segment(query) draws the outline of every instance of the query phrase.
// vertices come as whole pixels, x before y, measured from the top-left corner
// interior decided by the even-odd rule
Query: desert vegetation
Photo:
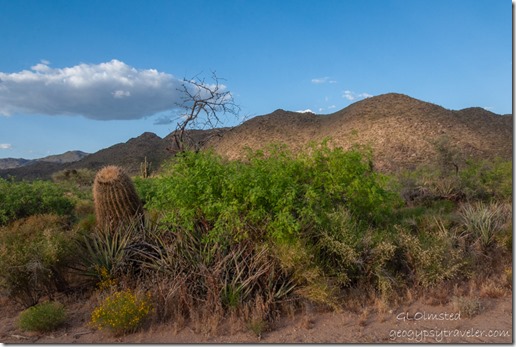
[[[272,327],[279,316],[305,310],[307,306],[331,310],[361,310],[368,306],[380,310],[388,305],[430,293],[437,288],[465,287],[492,296],[508,294],[512,289],[512,162],[500,160],[462,160],[443,141],[435,144],[441,159],[434,164],[388,174],[375,171],[372,150],[358,145],[347,150],[331,145],[330,139],[295,152],[283,145],[272,145],[262,150],[248,150],[244,159],[228,160],[210,151],[181,152],[150,175],[130,178],[119,168],[110,168],[97,174],[87,171],[55,174],[52,182],[0,180],[0,283],[3,295],[18,303],[21,311],[20,324],[27,329],[51,330],[61,325],[67,308],[57,302],[63,296],[87,297],[95,302],[88,327],[107,329],[116,335],[130,333],[154,323],[169,324],[177,329],[189,325],[198,331],[216,333],[224,321],[230,321],[236,329],[248,330],[259,336]],[[451,288],[447,297],[476,315],[480,306],[459,296]],[[37,322],[44,313],[45,323],[41,328]]]

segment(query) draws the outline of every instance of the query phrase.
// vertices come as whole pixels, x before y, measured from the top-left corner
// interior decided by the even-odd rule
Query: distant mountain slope
[[[119,165],[132,174],[139,173],[140,165],[147,156],[147,161],[155,165],[171,155],[166,149],[167,145],[162,138],[151,132],[146,132],[139,136],[131,139],[124,143],[120,143],[99,151],[77,162],[71,164],[66,167],[68,169],[74,169],[85,168],[93,170],[97,170],[107,165]]]
[[[319,142],[329,136],[335,145],[347,148],[356,143],[370,145],[374,151],[376,167],[382,170],[391,171],[401,167],[410,168],[419,164],[436,160],[435,141],[447,137],[451,147],[470,157],[492,158],[498,156],[508,159],[512,158],[512,115],[501,116],[480,108],[470,108],[458,111],[447,110],[437,105],[425,102],[400,94],[391,93],[365,99],[330,115],[318,115],[277,110],[270,114],[256,117],[229,131],[221,138],[214,139],[208,143],[215,151],[231,159],[242,157],[245,146],[255,149],[262,148],[270,142],[284,143],[294,150],[302,148],[311,141]]]
[[[59,163],[70,163],[78,161],[88,156],[90,154],[80,151],[75,150],[77,151],[68,151],[62,154],[58,155],[51,155],[43,158],[37,159],[35,160],[38,161],[48,162]]]
[[[9,169],[20,167],[26,164],[31,161],[31,160],[20,158],[2,158],[4,159],[0,159],[0,170]]]
[[[53,155],[42,158],[32,160],[19,158],[8,158],[0,159],[0,170],[8,169],[12,169],[28,165],[31,165],[37,162],[67,163],[75,162],[83,158],[89,154],[81,151],[68,151],[64,153],[57,155]]]
[[[145,158],[151,165],[151,170],[157,170],[164,161],[173,156],[177,149],[173,137],[174,133],[172,133],[162,139],[162,138],[155,134],[150,132],[146,132],[139,136],[131,139],[124,143],[120,143],[92,154],[85,158],[65,167],[68,169],[74,169],[85,168],[93,170],[97,170],[107,165],[117,165],[123,167],[130,175],[136,175],[140,173],[140,164],[144,162]],[[206,139],[218,134],[223,133],[226,129],[203,130],[188,130],[187,133],[193,143],[202,145]]]
[[[454,111],[400,94],[391,93],[364,99],[330,115],[319,115],[278,110],[266,115],[255,117],[236,127],[207,130],[188,130],[195,148],[212,148],[218,153],[230,159],[242,158],[245,148],[259,149],[272,142],[287,144],[294,151],[304,147],[311,141],[319,142],[328,137],[332,139],[334,145],[348,148],[355,144],[371,145],[375,158],[375,167],[384,171],[393,171],[399,168],[410,168],[422,163],[427,163],[437,160],[437,155],[434,143],[446,138],[451,148],[462,153],[464,157],[493,158],[497,156],[512,160],[513,115],[501,116],[477,107]],[[79,160],[67,164],[65,158],[73,158],[73,154],[48,157],[16,168],[0,169],[0,177],[14,176],[21,179],[50,178],[53,173],[60,170],[85,168],[95,170],[107,165],[120,165],[132,175],[140,174],[140,165],[146,158],[154,170],[158,169],[164,160],[171,157],[177,149],[173,140],[174,132],[162,139],[154,133],[147,132],[137,137],[86,156]]]
[[[154,133],[146,132],[141,135],[131,139],[124,143],[120,143],[86,156],[79,160],[71,162],[66,162],[66,158],[71,159],[73,152],[67,152],[68,156],[63,155],[47,157],[33,161],[29,161],[31,165],[27,165],[6,169],[0,169],[0,177],[5,177],[13,176],[19,179],[50,179],[53,173],[62,170],[68,169],[68,170],[85,168],[96,171],[107,165],[117,165],[123,167],[129,174],[134,175],[140,174],[140,164],[146,159],[151,166],[152,171],[159,169],[164,160],[173,156],[177,149],[173,140],[173,132],[163,139]],[[222,129],[202,130],[189,130],[187,131],[192,141],[197,147],[201,147],[207,139],[224,133],[227,129],[221,128]]]

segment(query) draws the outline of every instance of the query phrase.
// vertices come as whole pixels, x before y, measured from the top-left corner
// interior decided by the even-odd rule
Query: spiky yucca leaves
[[[464,227],[468,233],[470,233],[479,245],[481,249],[485,250],[491,246],[494,242],[499,233],[503,230],[507,223],[510,222],[512,215],[512,207],[510,204],[494,202],[487,204],[480,202],[473,203],[465,203],[460,206],[459,215]]]
[[[144,260],[141,264],[142,272],[149,276],[147,283],[154,283],[150,289],[156,301],[156,312],[158,319],[165,321],[172,319],[177,323],[189,319],[205,323],[207,318],[213,325],[202,329],[216,329],[213,320],[221,320],[232,314],[245,320],[247,310],[256,305],[257,300],[262,302],[260,317],[265,320],[273,320],[275,313],[286,299],[293,296],[295,285],[288,273],[283,270],[267,244],[257,244],[250,241],[232,242],[228,245],[203,240],[203,231],[195,229],[192,233],[181,230],[171,233],[160,234],[156,229],[154,233],[154,249],[141,250],[139,254]]]
[[[142,217],[138,218],[135,217],[129,220],[124,224],[112,229],[97,229],[94,233],[87,232],[80,234],[76,241],[76,259],[77,263],[70,266],[76,270],[81,275],[92,278],[98,282],[101,282],[107,279],[119,279],[127,275],[134,275],[138,273],[142,261],[142,257],[148,250],[148,234],[156,233],[156,226],[147,219],[143,222]],[[146,256],[154,255],[151,248],[150,253]]]
[[[93,188],[93,192],[97,222],[97,226],[101,228],[114,230],[122,224],[126,224],[135,218],[143,218],[143,206],[140,199],[137,194],[133,183],[129,176],[119,167],[115,166],[107,166],[100,170],[96,175]]]

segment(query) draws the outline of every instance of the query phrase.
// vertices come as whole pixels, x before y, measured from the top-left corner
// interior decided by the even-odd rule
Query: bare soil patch
[[[512,296],[506,296],[498,298],[480,298],[481,310],[479,314],[471,317],[460,311],[455,303],[451,301],[444,305],[423,299],[407,304],[381,310],[366,309],[361,312],[326,312],[314,310],[279,319],[270,330],[258,336],[246,328],[238,328],[231,322],[223,322],[217,334],[203,333],[202,324],[188,325],[179,329],[171,322],[164,324],[151,324],[135,333],[115,338],[108,332],[94,330],[88,326],[89,316],[94,303],[92,299],[67,303],[68,311],[68,321],[61,329],[46,334],[20,331],[16,323],[20,307],[11,303],[6,297],[1,298],[0,342],[7,343],[190,343],[428,343],[513,343],[512,312]]]

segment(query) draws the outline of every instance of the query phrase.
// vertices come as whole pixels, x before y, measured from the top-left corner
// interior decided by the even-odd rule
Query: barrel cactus
[[[97,226],[104,229],[106,228],[111,230],[125,224],[131,223],[134,221],[143,222],[143,206],[141,201],[137,194],[133,183],[129,176],[119,167],[115,166],[107,166],[100,170],[96,175],[93,187],[93,194]]]

